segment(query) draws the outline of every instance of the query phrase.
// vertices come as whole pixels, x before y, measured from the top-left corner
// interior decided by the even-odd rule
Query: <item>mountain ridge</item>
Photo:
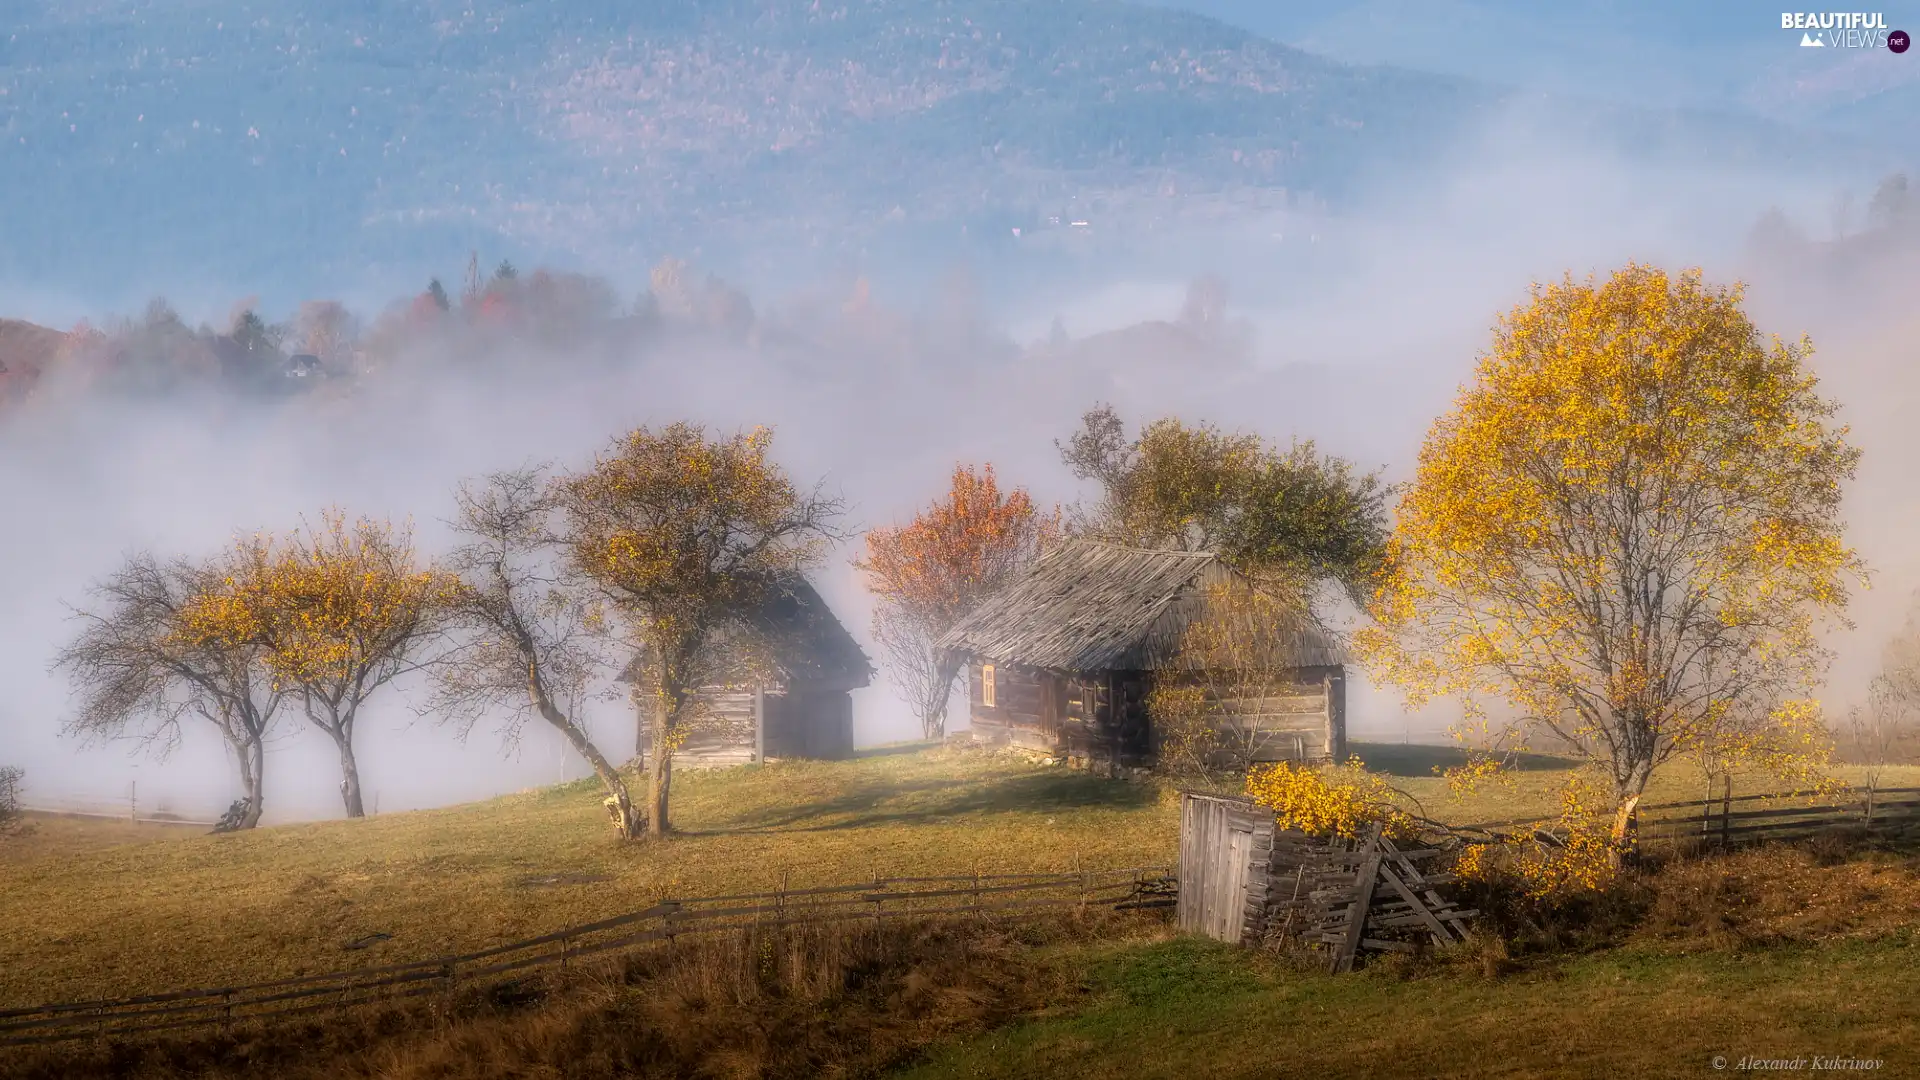
[[[0,64],[0,164],[31,196],[0,210],[0,278],[96,281],[160,263],[256,289],[385,270],[404,276],[469,246],[606,265],[674,249],[778,247],[856,251],[890,231],[1001,236],[1095,207],[1110,220],[1172,220],[1205,199],[1268,191],[1284,205],[1323,205],[1371,174],[1405,172],[1455,155],[1510,92],[1453,76],[1342,64],[1191,13],[1088,0],[1036,7],[999,0],[872,0],[824,5],[806,0],[716,0],[632,13],[613,5],[362,1],[305,11],[292,0],[201,0],[189,5],[99,0],[89,5],[19,4]],[[1782,129],[1673,112],[1665,149],[1736,157],[1799,144]],[[1599,144],[1634,142],[1646,114],[1573,107]]]

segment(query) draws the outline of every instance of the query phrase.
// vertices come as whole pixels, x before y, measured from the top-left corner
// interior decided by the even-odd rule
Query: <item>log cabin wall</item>
[[[1344,760],[1346,749],[1344,725],[1344,673],[1338,665],[1295,669],[1286,673],[1287,680],[1264,688],[1236,687],[1234,696],[1221,698],[1210,692],[1207,703],[1216,711],[1217,726],[1222,738],[1248,747],[1252,761],[1314,763]],[[1223,762],[1233,755],[1223,754]]]
[[[1007,746],[1052,754],[1060,751],[1058,723],[1049,723],[1045,714],[1043,673],[1017,665],[992,664],[976,660],[970,664],[969,717],[975,739],[992,746]],[[993,668],[993,705],[985,705],[985,669]]]
[[[994,664],[994,705],[984,705],[984,662],[976,660],[969,665],[969,717],[975,739],[988,745],[1011,747],[1063,757],[1076,766],[1149,767],[1156,763],[1158,742],[1146,703],[1157,674],[1143,670],[1067,675],[1007,664]],[[1258,696],[1249,695],[1219,703],[1237,722],[1253,724],[1254,760],[1314,762],[1345,759],[1343,669],[1332,666],[1295,669],[1287,681]]]
[[[699,717],[690,723],[684,740],[674,752],[672,762],[676,768],[703,768],[724,767],[750,763],[759,759],[754,691],[707,688],[697,692]],[[643,760],[651,748],[648,733],[641,738]]]

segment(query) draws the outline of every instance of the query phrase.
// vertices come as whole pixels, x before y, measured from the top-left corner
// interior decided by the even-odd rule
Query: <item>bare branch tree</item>
[[[554,507],[544,466],[493,473],[480,485],[463,484],[455,496],[459,515],[454,524],[467,541],[450,556],[446,566],[462,580],[452,602],[451,627],[459,644],[434,669],[436,691],[431,708],[445,717],[464,739],[483,717],[498,717],[501,739],[512,746],[526,721],[536,716],[558,730],[593,769],[607,791],[607,811],[622,839],[636,838],[643,830],[623,776],[594,743],[579,714],[593,684],[606,673],[609,663],[600,613],[592,598],[557,557],[550,525]]]
[[[182,718],[197,718],[213,725],[235,752],[248,806],[238,826],[257,826],[263,807],[263,745],[285,696],[275,685],[263,648],[256,643],[213,641],[184,631],[183,618],[189,607],[218,592],[226,577],[220,564],[197,565],[181,559],[162,564],[149,554],[139,553],[91,590],[100,608],[76,613],[83,629],[57,654],[52,668],[66,673],[75,691],[77,709],[64,725],[64,732],[90,742],[129,739],[162,758],[180,743]]]

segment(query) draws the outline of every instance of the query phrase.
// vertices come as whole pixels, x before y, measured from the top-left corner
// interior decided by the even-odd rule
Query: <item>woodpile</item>
[[[1292,874],[1276,874],[1269,882],[1270,927],[1281,936],[1330,947],[1329,971],[1350,972],[1361,949],[1412,952],[1423,937],[1441,946],[1469,940],[1468,921],[1478,912],[1456,907],[1435,889],[1453,879],[1451,874],[1423,872],[1418,865],[1442,854],[1442,849],[1410,846],[1404,849],[1382,835],[1377,825],[1357,841],[1311,839],[1299,833],[1282,832],[1275,835],[1274,866],[1290,866]],[[1291,885],[1291,898],[1270,895]]]

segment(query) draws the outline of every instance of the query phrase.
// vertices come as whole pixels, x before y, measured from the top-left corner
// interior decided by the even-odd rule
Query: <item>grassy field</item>
[[[1743,1056],[1771,1059],[1836,1055],[1883,1060],[1879,1075],[1908,1075],[1920,1062],[1914,1032],[1920,1029],[1920,939],[1908,931],[1836,945],[1799,945],[1685,955],[1626,949],[1595,954],[1496,980],[1450,972],[1407,978],[1388,968],[1338,978],[1292,971],[1255,953],[1192,939],[1110,950],[1090,963],[1094,1003],[1065,1014],[1033,1020],[935,1048],[928,1063],[900,1074],[900,1080],[944,1080],[1070,1076],[1087,1080],[1228,1080],[1279,1077],[1700,1077],[1715,1074],[1714,1056],[1724,1056],[1730,1073]]]
[[[644,906],[662,896],[688,897],[917,875],[1039,871],[1171,864],[1175,852],[1177,801],[1165,791],[977,753],[877,751],[842,763],[791,762],[675,778],[676,837],[663,844],[617,843],[605,823],[596,785],[587,781],[451,808],[213,836],[161,827],[42,819],[28,835],[0,840],[0,1006],[156,992],[410,960],[503,943]],[[1433,771],[1451,752],[1429,748],[1363,744],[1359,752],[1441,819],[1471,822],[1552,810],[1564,763],[1536,760],[1512,782],[1467,800],[1451,800]],[[1698,797],[1698,782],[1679,774],[1657,785],[1655,798]],[[344,946],[382,933],[388,937],[360,951]],[[1899,783],[1916,783],[1920,770],[1907,769]]]
[[[191,838],[208,833],[205,826],[149,822],[135,823],[123,820],[26,811],[20,818],[24,827],[18,834],[0,838],[0,865],[45,857],[65,857],[107,848],[158,840]]]
[[[1425,958],[1385,958],[1341,977],[1292,958],[1177,936],[1151,913],[1057,911],[1029,919],[860,922],[734,938],[698,937],[620,958],[614,971],[547,972],[532,984],[468,988],[446,1001],[324,1015],[313,1022],[198,1032],[133,1046],[80,1044],[0,1055],[0,1076],[16,1080],[112,1075],[121,1079],[464,1080],[564,1076],[581,1080],[795,1080],[1031,1078],[1522,1076],[1675,1077],[1710,1075],[1714,1056],[1782,1059],[1838,1056],[1880,1060],[1882,1072],[1902,1076],[1920,1063],[1920,879],[1915,861],[1893,853],[1807,845],[1678,862],[1638,874],[1600,908],[1545,918],[1555,933],[1483,937],[1481,945]]]
[[[866,880],[879,876],[1165,865],[1174,852],[1176,806],[1155,789],[975,754],[936,751],[874,755],[844,764],[797,762],[675,777],[676,836],[663,844],[617,842],[607,827],[596,784],[588,781],[456,807],[362,819],[265,828],[241,834],[172,836],[101,847],[67,827],[42,822],[0,866],[0,1003],[9,1005],[152,992],[416,959],[515,940],[645,906],[663,896],[701,896]],[[390,937],[365,950],[346,951],[344,944],[384,932]]]

